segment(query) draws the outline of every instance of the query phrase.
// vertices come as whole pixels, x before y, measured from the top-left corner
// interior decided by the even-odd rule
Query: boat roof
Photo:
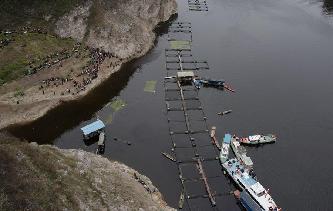
[[[260,139],[261,135],[251,135],[253,136],[249,136],[249,140],[251,141],[255,141]]]
[[[241,144],[237,141],[233,141],[233,144],[238,148],[240,145]]]
[[[224,140],[224,143],[230,144],[231,140],[231,135],[229,134],[225,134],[224,138],[223,142]]]
[[[182,72],[177,72],[177,74],[178,78],[187,77],[194,77],[194,75],[193,71],[180,71]]]
[[[98,120],[94,122],[81,128],[82,131],[84,135],[88,135],[101,129],[105,128],[105,124],[100,120]]]
[[[226,165],[225,167],[231,172],[231,171],[236,172],[237,166],[241,167],[240,168],[240,169],[244,169],[246,168],[242,165],[240,163],[236,158],[228,160],[233,164],[230,166]],[[251,177],[248,173],[244,172],[243,175],[242,179],[241,177],[242,182],[246,184],[246,185],[250,187],[251,186],[256,183],[257,183],[257,181]]]
[[[243,162],[246,164],[244,165],[251,166],[253,165],[253,162],[250,157],[246,156],[243,156]]]
[[[258,182],[254,183],[256,184],[251,185],[251,189],[255,192],[255,194],[259,195],[261,193],[266,191],[264,187]]]

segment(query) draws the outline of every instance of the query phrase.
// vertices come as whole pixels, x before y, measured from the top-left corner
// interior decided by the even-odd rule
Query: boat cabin
[[[266,192],[265,188],[258,182],[257,182],[250,187],[255,194],[259,197],[263,196]]]
[[[229,134],[225,134],[223,141],[225,144],[230,144],[232,136]]]
[[[102,132],[104,132],[105,126],[105,124],[100,120],[98,120],[94,122],[81,128],[81,130],[83,133],[84,140],[85,139],[89,139],[100,134]]]

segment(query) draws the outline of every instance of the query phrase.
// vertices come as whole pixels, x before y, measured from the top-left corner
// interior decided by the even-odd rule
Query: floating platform
[[[85,126],[81,128],[81,130],[83,133],[83,135],[84,139],[88,139],[100,134],[103,130],[104,132],[105,124],[100,120],[98,120]]]

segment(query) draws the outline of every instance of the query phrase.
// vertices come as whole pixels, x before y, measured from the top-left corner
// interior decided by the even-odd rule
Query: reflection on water
[[[322,5],[324,13],[328,15],[333,15],[333,0],[323,0],[323,7]]]

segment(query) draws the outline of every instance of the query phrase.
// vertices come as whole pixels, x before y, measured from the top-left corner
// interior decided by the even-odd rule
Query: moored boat
[[[251,158],[246,155],[246,149],[242,146],[240,144],[236,139],[237,138],[233,137],[231,143],[231,147],[233,150],[235,154],[237,159],[242,162],[245,166],[246,167],[251,169],[252,167],[253,169],[253,163],[251,159]]]
[[[272,134],[267,134],[269,135],[254,135],[238,139],[240,140],[238,141],[244,144],[254,145],[257,144],[274,143],[276,140],[276,136]]]
[[[278,211],[280,210],[266,189],[256,180],[254,175],[253,175],[252,171],[243,166],[236,158],[232,158],[234,159],[230,159],[222,164],[223,167],[228,174],[242,191],[244,191],[251,197],[251,201],[249,199],[245,202],[253,202],[256,203],[262,211]]]
[[[220,153],[220,159],[221,163],[223,163],[227,160],[229,155],[229,151],[231,139],[231,135],[229,134],[225,134],[222,145]]]

